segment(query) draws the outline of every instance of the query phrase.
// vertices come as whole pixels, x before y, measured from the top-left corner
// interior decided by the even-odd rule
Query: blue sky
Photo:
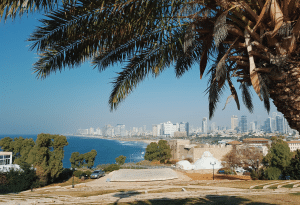
[[[122,103],[116,111],[110,113],[108,101],[112,86],[111,82],[121,68],[121,64],[114,66],[101,73],[92,67],[89,62],[77,68],[69,70],[68,68],[62,72],[54,73],[45,80],[37,79],[32,69],[32,65],[37,59],[35,52],[29,50],[30,43],[26,41],[30,34],[39,23],[37,19],[41,18],[41,15],[31,15],[14,21],[0,22],[0,63],[0,134],[37,134],[42,132],[56,134],[73,133],[79,128],[102,127],[106,124],[126,124],[126,129],[147,125],[147,130],[151,129],[152,124],[170,121],[174,123],[183,121],[188,122],[195,127],[200,126],[203,117],[208,117],[208,102],[206,93],[207,79],[199,80],[199,66],[195,65],[193,69],[179,79],[175,78],[175,73],[172,67],[168,69],[156,79],[151,76],[138,86],[134,92]],[[218,125],[230,126],[230,115],[247,115],[249,122],[255,120],[263,121],[269,116],[264,109],[263,104],[252,90],[255,108],[251,115],[244,106],[240,97],[241,108],[239,112],[233,100],[227,105],[226,109],[222,110],[229,93],[225,92],[219,104],[214,117],[209,123],[214,122]],[[277,111],[272,102],[271,113]]]

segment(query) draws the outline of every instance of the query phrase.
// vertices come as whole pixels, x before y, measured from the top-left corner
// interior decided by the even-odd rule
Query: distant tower
[[[241,116],[240,127],[241,125],[241,132],[243,133],[247,132],[247,116],[243,116],[245,115]]]
[[[206,134],[207,134],[207,119],[205,116],[202,121],[202,132]]]
[[[232,130],[236,130],[236,129],[238,126],[238,117],[235,115],[234,114],[231,118],[231,128]]]

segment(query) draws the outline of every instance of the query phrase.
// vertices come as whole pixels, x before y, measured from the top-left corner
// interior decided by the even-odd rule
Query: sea
[[[71,168],[70,157],[73,152],[78,152],[81,154],[89,152],[93,149],[97,150],[97,155],[94,163],[94,167],[100,164],[112,164],[116,162],[114,159],[121,155],[126,156],[126,160],[125,163],[142,161],[144,158],[145,150],[148,144],[143,142],[137,141],[124,141],[104,139],[88,137],[80,136],[66,136],[68,144],[64,149],[64,153],[63,166],[65,168]],[[0,140],[5,137],[9,137],[14,138],[16,137],[31,138],[36,141],[38,135],[0,135]]]

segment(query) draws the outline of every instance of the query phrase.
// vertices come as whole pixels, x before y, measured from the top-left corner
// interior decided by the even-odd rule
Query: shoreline
[[[124,138],[122,137],[106,137],[94,135],[66,135],[69,137],[78,137],[93,138],[109,140],[124,141],[130,141],[141,142],[146,144],[150,144],[152,142],[156,142],[157,144],[158,140],[144,139],[135,138],[129,137]]]

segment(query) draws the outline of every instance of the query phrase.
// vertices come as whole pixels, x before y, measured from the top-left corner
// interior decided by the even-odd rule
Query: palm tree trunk
[[[277,110],[281,112],[284,116],[289,124],[290,128],[300,131],[300,69],[299,64],[298,66],[292,64],[273,72],[273,75],[270,75],[271,83],[269,83],[269,88],[270,96],[273,100],[274,104],[277,108]]]

